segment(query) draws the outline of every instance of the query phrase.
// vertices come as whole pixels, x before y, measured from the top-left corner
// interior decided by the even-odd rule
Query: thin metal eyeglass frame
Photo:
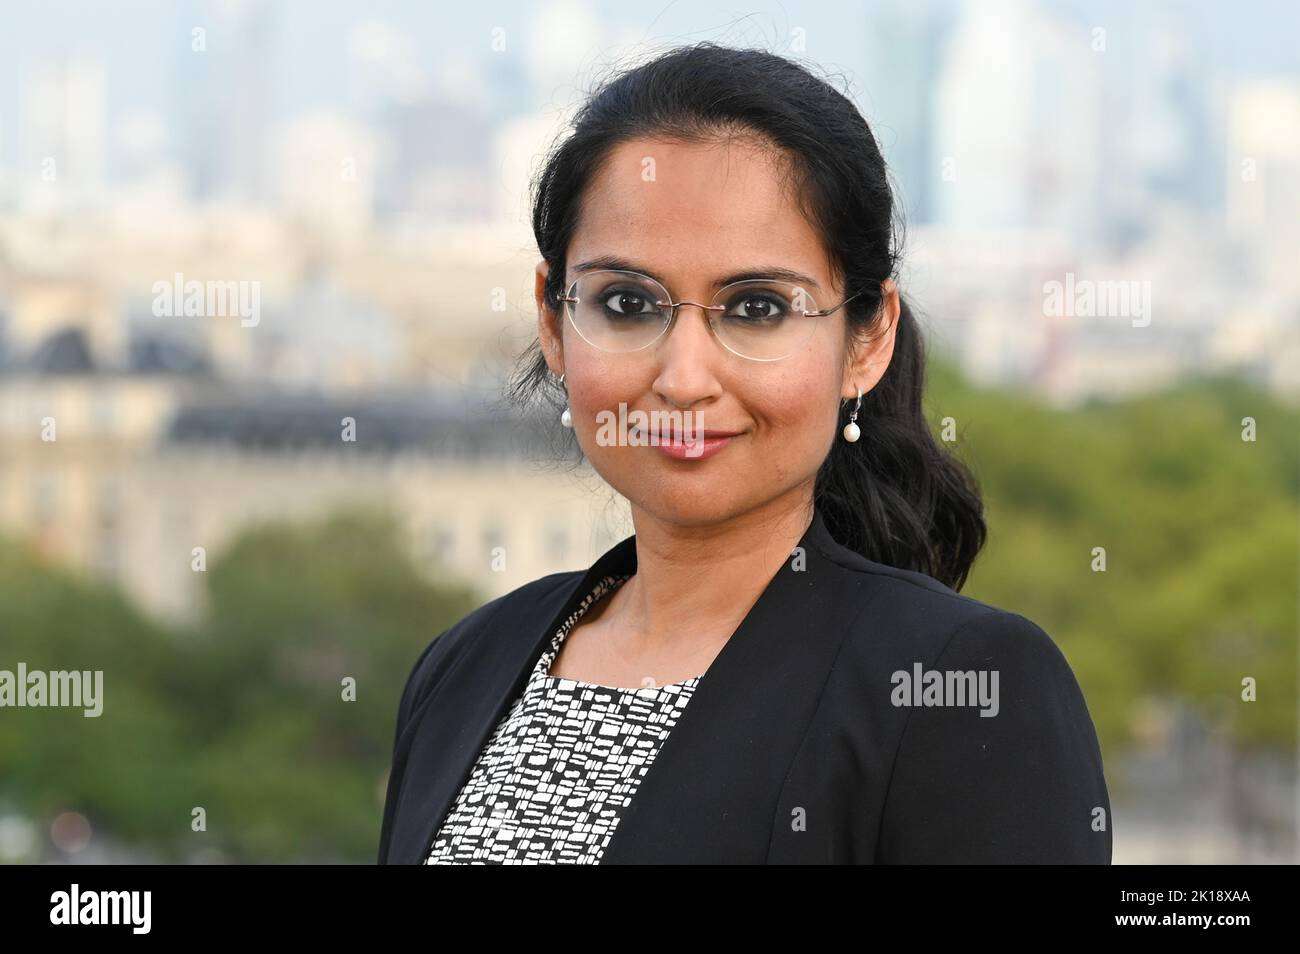
[[[706,313],[708,324],[716,340],[729,352],[746,360],[764,362],[784,360],[789,354],[774,358],[755,358],[736,351],[727,344],[718,333],[713,316],[708,316],[709,312],[726,310],[726,305],[706,305],[689,300],[673,301],[671,293],[660,281],[636,271],[613,269],[601,269],[586,273],[571,282],[563,295],[557,296],[559,301],[567,303],[566,313],[572,326],[582,339],[604,353],[619,354],[632,354],[650,347],[670,332],[675,322],[678,307],[687,304],[694,305]],[[604,273],[631,275],[661,288],[668,297],[665,301],[655,300],[656,306],[670,309],[670,317],[658,335],[641,347],[621,352],[609,351],[590,341],[583,335],[574,318],[572,305],[579,303],[579,299],[572,294],[582,277]],[[775,284],[799,286],[782,280],[757,278],[733,282],[721,287],[715,294],[714,301],[729,289],[737,286],[753,284]],[[832,314],[854,299],[861,296],[862,292],[857,292],[830,308],[813,311],[801,311],[804,318],[824,317]]]

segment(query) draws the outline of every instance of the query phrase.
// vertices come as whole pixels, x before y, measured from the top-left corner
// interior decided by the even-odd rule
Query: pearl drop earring
[[[571,429],[573,426],[571,410],[566,406],[561,415],[560,419],[563,426]],[[559,378],[560,385],[563,386],[565,376],[563,372]]]
[[[843,436],[846,441],[851,443],[859,441],[861,433],[860,429],[856,422],[862,399],[862,392],[859,387],[855,406],[850,414],[850,420],[843,429]]]

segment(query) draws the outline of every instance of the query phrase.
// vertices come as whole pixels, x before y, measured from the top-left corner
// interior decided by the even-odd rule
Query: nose
[[[721,387],[711,367],[711,358],[724,350],[714,336],[709,320],[712,312],[698,302],[682,301],[675,306],[673,324],[657,348],[660,370],[655,382],[655,389],[665,401],[678,408],[688,408],[710,397],[721,394]],[[692,320],[696,313],[702,320]],[[687,310],[682,306],[695,306]]]
[[[667,337],[671,338],[673,333],[677,331],[679,325],[683,323],[681,319],[681,309],[685,306],[693,306],[703,318],[702,326],[699,330],[708,340],[715,337],[711,322],[714,314],[713,307],[698,302],[687,300],[683,300],[672,305],[673,321]],[[684,322],[694,327],[697,323],[690,321]],[[694,332],[687,336],[694,336]]]

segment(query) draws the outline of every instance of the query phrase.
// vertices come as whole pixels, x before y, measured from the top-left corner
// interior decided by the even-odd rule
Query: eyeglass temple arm
[[[820,317],[830,315],[854,299],[861,296],[861,291],[845,299],[835,306],[830,308],[817,311],[805,312],[805,317]]]

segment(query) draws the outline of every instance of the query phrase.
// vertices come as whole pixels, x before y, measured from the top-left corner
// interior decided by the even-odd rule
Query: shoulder
[[[856,608],[842,648],[840,669],[873,692],[879,689],[881,678],[916,668],[964,672],[982,670],[1000,678],[1002,690],[1026,705],[1059,706],[1065,700],[1082,707],[1082,693],[1063,651],[1042,626],[1022,614],[955,591],[926,574],[876,563],[838,546],[832,557],[839,577],[835,589]]]
[[[830,596],[847,601],[858,608],[849,636],[847,650],[868,650],[877,655],[899,653],[932,660],[945,650],[954,637],[969,630],[977,639],[1026,638],[1041,642],[1047,635],[1023,616],[956,591],[928,574],[875,562],[837,543],[831,542],[818,546],[825,572],[834,577]],[[956,641],[962,647],[970,637],[968,633]]]
[[[1111,851],[1109,828],[1110,806],[1098,737],[1081,688],[1062,650],[1042,626],[1024,615],[959,593],[925,574],[875,563],[835,543],[820,548],[837,597],[852,600],[854,616],[835,667],[836,705],[880,742],[888,771],[887,797],[880,832],[880,861],[1076,861],[1109,863]]]
[[[557,612],[573,585],[585,575],[585,569],[551,574],[525,584],[480,606],[437,635],[427,644],[414,663],[408,677],[399,708],[398,737],[404,722],[435,687],[438,680],[474,642],[497,630],[497,624],[506,627]]]
[[[982,603],[954,614],[948,605],[943,628],[915,630],[912,641],[883,639],[889,650],[887,658],[873,657],[871,691],[891,693],[886,710],[893,713],[892,754],[880,845],[881,860],[936,862],[1110,862],[1110,805],[1098,737],[1084,695],[1062,651],[1040,625],[1020,614]]]
[[[1044,716],[1048,708],[1064,719],[1063,705],[1086,714],[1081,690],[1063,651],[1041,625],[1022,614],[955,591],[926,574],[876,563],[837,545],[827,555],[849,583],[858,611],[842,651],[857,663],[857,672],[871,672],[873,688],[882,675],[914,670],[916,666],[943,672],[987,672],[990,679],[995,679],[1014,709],[1000,724],[1007,728]]]
[[[895,746],[879,843],[881,860],[916,862],[1051,863],[1109,863],[1111,859],[1110,804],[1098,737],[1082,692],[1062,652],[1040,626],[1020,614],[997,610],[969,619],[947,635],[935,662],[894,674],[892,705],[903,705],[903,727]]]
[[[576,570],[554,573],[529,582],[487,602],[462,618],[433,640],[430,647],[442,642],[449,649],[470,641],[499,617],[530,616],[539,612],[547,603],[561,601],[575,582],[581,579],[586,571]]]

